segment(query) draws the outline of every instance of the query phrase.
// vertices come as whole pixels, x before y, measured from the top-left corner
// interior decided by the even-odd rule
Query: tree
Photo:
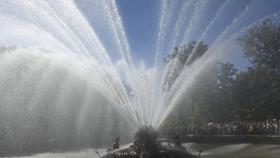
[[[189,91],[190,93],[186,95],[182,102],[178,105],[167,119],[166,127],[175,122],[177,125],[185,127],[191,125],[191,126],[200,127],[204,124],[208,122],[222,122],[229,121],[233,120],[234,116],[234,104],[233,89],[235,80],[237,73],[237,69],[234,68],[233,64],[227,63],[218,62],[211,67],[210,67],[198,76],[194,83]]]
[[[208,49],[208,47],[204,42],[200,42],[198,43],[194,41],[193,41],[181,47],[175,47],[173,51],[169,54],[167,56],[164,60],[165,64],[168,69],[169,76],[168,80],[165,81],[166,89],[171,89],[169,88],[173,85],[177,78],[185,67],[190,65],[199,58],[205,54]]]
[[[180,47],[175,47],[173,51],[169,54],[168,54],[166,58],[164,58],[164,62],[167,64],[168,63],[175,58],[178,58],[179,62],[183,65],[189,65],[193,63],[194,61],[200,57],[205,54],[208,49],[208,47],[204,42],[200,42],[198,43],[194,41],[193,41],[189,43],[179,48]]]
[[[248,74],[247,79],[250,80],[250,89],[251,87],[250,96],[248,93],[248,99],[252,107],[250,107],[256,109],[256,114],[258,119],[264,120],[268,115],[272,115],[279,118],[280,108],[277,107],[280,101],[280,50],[280,25],[269,20],[265,20],[260,24],[255,26],[247,30],[247,32],[241,37],[238,40],[244,51],[246,57],[248,57],[252,65],[248,69]],[[246,75],[242,73],[243,77],[243,81]]]
[[[191,124],[196,124],[199,126],[205,122],[223,122],[236,120],[245,120],[264,121],[271,117],[280,119],[280,109],[279,105],[280,101],[280,25],[269,20],[265,20],[260,24],[256,25],[249,29],[237,40],[243,49],[245,55],[251,63],[247,70],[237,72],[233,64],[219,62],[212,67],[207,69],[197,77],[191,88],[178,107],[175,108],[168,119],[171,123],[175,122],[180,125],[185,126],[186,119]],[[201,46],[200,52],[196,57],[190,58],[192,52],[193,52],[195,44],[191,43],[181,48],[176,47],[172,53],[165,59],[167,66],[177,60],[178,65],[174,64],[176,70],[171,81],[174,81],[187,64],[189,65],[206,52],[208,46]],[[171,86],[174,82],[169,82]]]
[[[277,23],[273,23],[272,21],[267,19],[263,21],[260,25],[256,25],[253,27],[247,30],[246,34],[239,38],[238,40],[244,51],[245,55],[245,56],[249,57],[250,60],[254,68],[261,67],[265,66],[270,68],[272,72],[277,73],[279,76],[280,72],[279,73],[280,65],[280,42],[280,27]]]

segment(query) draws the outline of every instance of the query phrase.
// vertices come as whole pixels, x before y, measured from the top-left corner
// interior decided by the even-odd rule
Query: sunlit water
[[[198,155],[198,152],[201,148],[202,150],[201,158],[279,158],[280,150],[280,145],[268,145],[262,144],[264,145],[250,144],[202,144],[192,143],[188,143],[184,145],[188,151],[194,155]],[[97,150],[100,154],[104,153],[107,151],[104,149],[87,149],[85,150],[73,152],[59,153],[46,153],[38,154],[31,156],[27,156],[27,157],[36,158],[49,158],[53,157],[58,158],[86,158],[90,157],[95,158],[100,158],[96,155],[95,151]],[[25,158],[25,157],[21,157],[21,158]]]
[[[65,1],[49,0],[3,0],[0,4],[0,47],[7,47],[0,50],[0,103],[1,131],[5,136],[3,140],[12,149],[16,148],[20,152],[25,143],[32,140],[31,138],[41,137],[44,143],[56,144],[56,141],[84,142],[93,139],[100,139],[104,137],[113,137],[107,140],[113,140],[115,127],[120,127],[121,131],[117,132],[126,136],[132,133],[137,127],[148,124],[158,128],[175,106],[184,101],[184,97],[189,91],[190,86],[200,73],[235,49],[236,47],[235,39],[248,28],[257,24],[266,18],[279,21],[279,11],[280,1],[251,0],[240,3],[232,0],[214,2],[207,0],[174,1],[164,0],[159,1],[158,31],[156,35],[154,55],[154,63],[148,67],[143,59],[134,63],[132,59],[134,50],[131,50],[118,6],[114,0],[108,1],[94,0],[88,1],[91,14],[87,15],[77,6],[78,1],[69,0]],[[210,45],[207,53],[191,65],[184,67],[170,88],[166,90],[168,81],[172,79],[178,67],[178,58],[174,59],[164,66],[162,58],[176,46],[180,46],[193,40],[205,40]],[[204,11],[212,8],[212,3],[216,3],[214,11],[208,14]],[[228,16],[227,10],[235,6],[236,10]],[[119,114],[126,122],[116,123]],[[81,155],[93,153],[91,149],[80,153]],[[229,22],[222,26],[218,25],[226,18]],[[207,40],[210,33],[213,40]],[[40,147],[45,148],[39,140]],[[103,131],[95,132],[102,127]],[[215,30],[219,26],[219,31]],[[63,155],[62,153],[54,156]]]
[[[0,19],[1,25],[0,46],[11,47],[17,47],[8,52],[13,55],[0,57],[3,66],[12,65],[9,69],[13,71],[1,70],[1,87],[11,89],[9,75],[17,71],[27,71],[23,76],[16,76],[18,81],[15,86],[24,88],[28,87],[25,80],[35,80],[34,71],[38,72],[40,76],[48,73],[51,77],[56,77],[54,72],[46,67],[31,70],[32,64],[44,64],[46,60],[53,61],[59,65],[65,65],[65,71],[84,81],[84,86],[101,94],[128,122],[135,127],[148,124],[158,128],[170,112],[184,97],[191,84],[200,73],[225,55],[225,50],[229,50],[237,37],[250,27],[266,18],[279,19],[279,8],[272,7],[278,5],[277,1],[266,2],[262,1],[250,1],[238,4],[233,1],[219,1],[211,2],[206,0],[198,1],[191,0],[187,1],[171,1],[163,0],[159,1],[158,31],[155,43],[156,49],[154,54],[155,62],[151,66],[147,67],[144,61],[132,62],[133,52],[130,48],[121,16],[115,1],[102,1],[96,0],[88,1],[91,14],[85,16],[78,6],[79,1],[31,0],[4,0],[0,5]],[[210,48],[205,55],[190,66],[184,68],[178,76],[170,88],[166,91],[166,86],[178,69],[177,58],[173,59],[169,64],[163,66],[163,57],[175,47],[194,40],[200,41],[207,40],[210,33],[212,40],[208,41]],[[47,99],[36,100],[42,98],[43,93],[26,94],[5,91],[0,97],[2,103],[18,106],[17,102],[10,99],[20,95],[34,101],[27,104],[28,108],[47,106],[40,102],[48,102]],[[57,106],[67,109],[68,92],[72,89],[66,89],[65,86],[57,87],[58,95],[51,98]],[[213,29],[217,27],[217,23],[225,19],[229,21],[220,31],[213,34]],[[49,82],[44,83],[33,83],[36,90],[45,89],[53,85]],[[226,17],[228,8],[237,8],[230,20]],[[66,85],[73,79],[63,78],[59,82]],[[80,104],[87,102],[88,97],[81,95]],[[216,6],[210,15],[205,12],[212,8],[212,4]],[[24,54],[28,59],[24,61],[18,58]],[[29,54],[40,54],[40,60]],[[258,16],[254,16],[255,10],[261,10]],[[197,46],[196,45],[188,60],[190,60]],[[123,81],[130,87],[128,91]],[[78,114],[77,118],[81,118],[82,114]],[[206,21],[203,17],[208,17]],[[76,119],[76,121],[84,122]]]
[[[187,149],[189,151],[194,155],[198,155],[198,150],[202,150],[201,158],[205,158],[278,158],[280,153],[280,147],[279,145],[275,145],[255,144],[203,144],[189,143],[184,145]]]

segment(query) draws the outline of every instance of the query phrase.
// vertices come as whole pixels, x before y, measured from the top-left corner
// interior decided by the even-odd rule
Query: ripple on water
[[[201,149],[203,150],[202,154],[202,158],[254,158],[279,158],[280,152],[280,145],[276,145],[258,144],[205,144],[189,143],[184,144],[184,145],[188,151],[195,155],[196,155],[198,154],[198,150]]]

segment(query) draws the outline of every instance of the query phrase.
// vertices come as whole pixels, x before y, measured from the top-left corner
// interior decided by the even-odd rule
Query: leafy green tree
[[[172,86],[181,72],[185,67],[190,65],[200,57],[204,55],[208,49],[208,47],[204,42],[200,42],[198,43],[194,41],[193,41],[181,47],[175,47],[173,51],[169,54],[168,54],[166,58],[164,58],[165,65],[168,67],[170,66],[171,67],[168,72],[169,72],[169,78],[166,82],[165,80],[166,88],[168,89]]]
[[[245,54],[250,60],[252,64],[252,68],[262,67],[266,67],[270,68],[273,73],[277,73],[279,76],[280,72],[279,73],[280,65],[280,54],[279,56],[280,50],[280,43],[279,45],[280,37],[280,25],[276,23],[273,23],[270,19],[269,21],[268,19],[263,21],[260,25],[256,25],[253,27],[247,30],[246,34],[239,38],[238,40],[243,49]]]
[[[219,62],[210,67],[198,76],[196,81],[193,84],[190,90],[190,93],[186,95],[184,100],[178,105],[170,116],[167,120],[167,124],[175,124],[186,127],[190,125],[199,127],[208,122],[218,122],[231,121],[234,117],[233,113],[234,109],[233,102],[234,102],[233,93],[234,93],[233,89],[237,71],[232,64],[228,63],[223,63]]]
[[[208,49],[208,47],[204,42],[200,42],[198,43],[194,41],[191,42],[181,47],[175,47],[173,51],[169,54],[167,56],[164,60],[166,64],[168,63],[175,58],[178,58],[179,62],[183,65],[189,65],[193,63],[194,61],[200,57],[205,54]]]
[[[247,70],[237,72],[233,64],[219,62],[212,67],[206,70],[198,76],[192,87],[183,100],[174,110],[168,119],[169,124],[175,123],[183,126],[187,123],[199,126],[206,122],[221,122],[237,120],[248,120],[263,121],[269,118],[280,118],[280,110],[279,106],[280,100],[280,25],[269,20],[265,20],[260,24],[256,25],[249,29],[237,40],[244,51],[245,57],[247,57],[251,63]],[[175,61],[180,64],[173,64],[177,69],[170,81],[174,81],[182,70],[204,54],[207,50],[207,46],[201,42],[200,51],[195,57],[191,55],[194,51],[195,43],[190,43],[181,48],[176,47],[172,53],[168,55],[165,61],[167,66]],[[174,82],[169,82],[170,86]]]
[[[217,62],[214,66],[210,68],[198,77],[198,79],[195,84],[194,91],[191,93],[196,93],[196,97],[197,103],[193,105],[199,106],[202,113],[207,121],[220,122],[227,121],[232,119],[232,114],[233,108],[232,104],[234,99],[232,96],[233,92],[232,90],[234,85],[234,81],[237,71],[232,64]]]
[[[280,44],[280,25],[269,20],[265,20],[260,24],[255,26],[247,30],[247,32],[241,37],[238,40],[244,51],[246,57],[248,57],[252,65],[248,69],[248,74],[247,78],[250,83],[249,83],[251,91],[248,95],[249,104],[251,104],[251,109],[248,110],[256,109],[255,116],[257,118],[263,120],[269,115],[280,118],[279,113],[280,113],[280,109],[278,105],[280,101]],[[245,76],[244,74],[243,74],[243,81]]]

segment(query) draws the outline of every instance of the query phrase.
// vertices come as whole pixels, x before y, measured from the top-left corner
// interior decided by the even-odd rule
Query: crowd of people
[[[280,135],[280,120],[272,119],[274,120],[260,122],[252,121],[239,121],[223,123],[209,123],[203,126],[194,126],[184,127],[178,126],[166,128],[164,131],[165,134],[170,135],[178,134],[183,135]]]

